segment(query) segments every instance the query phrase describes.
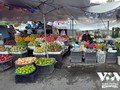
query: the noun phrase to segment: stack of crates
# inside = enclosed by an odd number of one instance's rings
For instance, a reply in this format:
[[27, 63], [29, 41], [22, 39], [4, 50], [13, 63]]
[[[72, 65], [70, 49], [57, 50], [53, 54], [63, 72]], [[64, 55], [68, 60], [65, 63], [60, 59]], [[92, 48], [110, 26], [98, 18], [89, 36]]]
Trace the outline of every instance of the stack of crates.
[[82, 52], [77, 52], [71, 51], [70, 58], [71, 56], [71, 62], [82, 62], [83, 52], [81, 51]]
[[95, 52], [85, 52], [85, 63], [96, 63], [97, 59], [97, 53]]
[[116, 65], [117, 61], [117, 53], [115, 52], [107, 52], [106, 59], [106, 63], [115, 63]]

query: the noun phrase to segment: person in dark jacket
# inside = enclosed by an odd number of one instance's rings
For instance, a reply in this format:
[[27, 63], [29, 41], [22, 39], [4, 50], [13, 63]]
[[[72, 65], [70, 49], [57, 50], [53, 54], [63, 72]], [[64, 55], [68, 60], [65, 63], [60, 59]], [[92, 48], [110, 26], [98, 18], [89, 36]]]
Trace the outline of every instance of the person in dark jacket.
[[39, 20], [38, 25], [36, 28], [37, 29], [44, 29], [44, 24], [40, 21]]
[[85, 41], [91, 43], [93, 42], [92, 38], [91, 38], [89, 33], [87, 32], [89, 31], [85, 31], [85, 34], [83, 34], [82, 39], [82, 41]]
[[15, 37], [16, 30], [15, 29], [13, 26], [14, 25], [9, 25], [8, 31], [11, 39], [14, 39]]

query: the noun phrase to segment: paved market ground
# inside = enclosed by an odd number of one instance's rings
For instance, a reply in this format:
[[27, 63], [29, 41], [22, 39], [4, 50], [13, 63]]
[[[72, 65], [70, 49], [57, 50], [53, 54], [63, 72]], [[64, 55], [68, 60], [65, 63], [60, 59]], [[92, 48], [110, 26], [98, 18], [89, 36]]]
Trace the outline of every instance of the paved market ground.
[[64, 63], [60, 69], [55, 69], [55, 71], [50, 75], [39, 75], [37, 81], [34, 83], [17, 84], [15, 83], [14, 74], [14, 68], [12, 68], [4, 72], [0, 72], [0, 90], [120, 90], [120, 88], [116, 89], [112, 88], [105, 89], [101, 89], [101, 83], [100, 79], [97, 74], [97, 71], [118, 71], [119, 73], [120, 69], [120, 66], [112, 64], [104, 64], [98, 65], [100, 64], [94, 65], [83, 64], [77, 63], [70, 63], [69, 59], [71, 58], [67, 57], [62, 61]]

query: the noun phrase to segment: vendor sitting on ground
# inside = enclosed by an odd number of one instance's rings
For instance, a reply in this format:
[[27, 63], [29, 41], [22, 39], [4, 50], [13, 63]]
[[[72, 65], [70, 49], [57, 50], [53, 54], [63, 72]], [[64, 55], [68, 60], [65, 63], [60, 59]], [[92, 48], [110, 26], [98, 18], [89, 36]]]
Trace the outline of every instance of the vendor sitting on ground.
[[82, 41], [89, 42], [89, 43], [93, 43], [93, 41], [91, 37], [90, 36], [90, 35], [88, 31], [85, 31], [85, 34], [83, 34], [82, 39]]

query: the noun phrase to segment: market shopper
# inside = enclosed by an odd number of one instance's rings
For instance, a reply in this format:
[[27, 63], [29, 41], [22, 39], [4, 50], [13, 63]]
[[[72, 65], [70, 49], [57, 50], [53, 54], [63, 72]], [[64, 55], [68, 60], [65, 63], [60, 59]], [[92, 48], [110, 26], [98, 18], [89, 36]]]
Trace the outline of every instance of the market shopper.
[[32, 34], [32, 32], [31, 28], [30, 28], [26, 26], [25, 29], [26, 27], [27, 33], [28, 35]]
[[82, 41], [89, 42], [89, 43], [93, 43], [93, 41], [88, 31], [85, 31], [85, 34], [83, 34], [82, 39]]
[[78, 33], [77, 31], [77, 38], [78, 42], [80, 42], [81, 36], [80, 30]]
[[59, 32], [57, 28], [55, 26], [54, 29], [54, 33], [55, 35], [59, 35]]
[[14, 25], [9, 25], [8, 31], [11, 39], [14, 39], [15, 37], [16, 30], [15, 29], [13, 26]]
[[44, 24], [40, 21], [39, 21], [37, 26], [36, 29], [43, 29], [44, 28]]
[[31, 28], [36, 29], [37, 29], [38, 24], [37, 23], [35, 20], [33, 23], [33, 27]]
[[44, 32], [44, 25], [40, 20], [37, 25], [36, 30], [37, 34], [45, 33]]

